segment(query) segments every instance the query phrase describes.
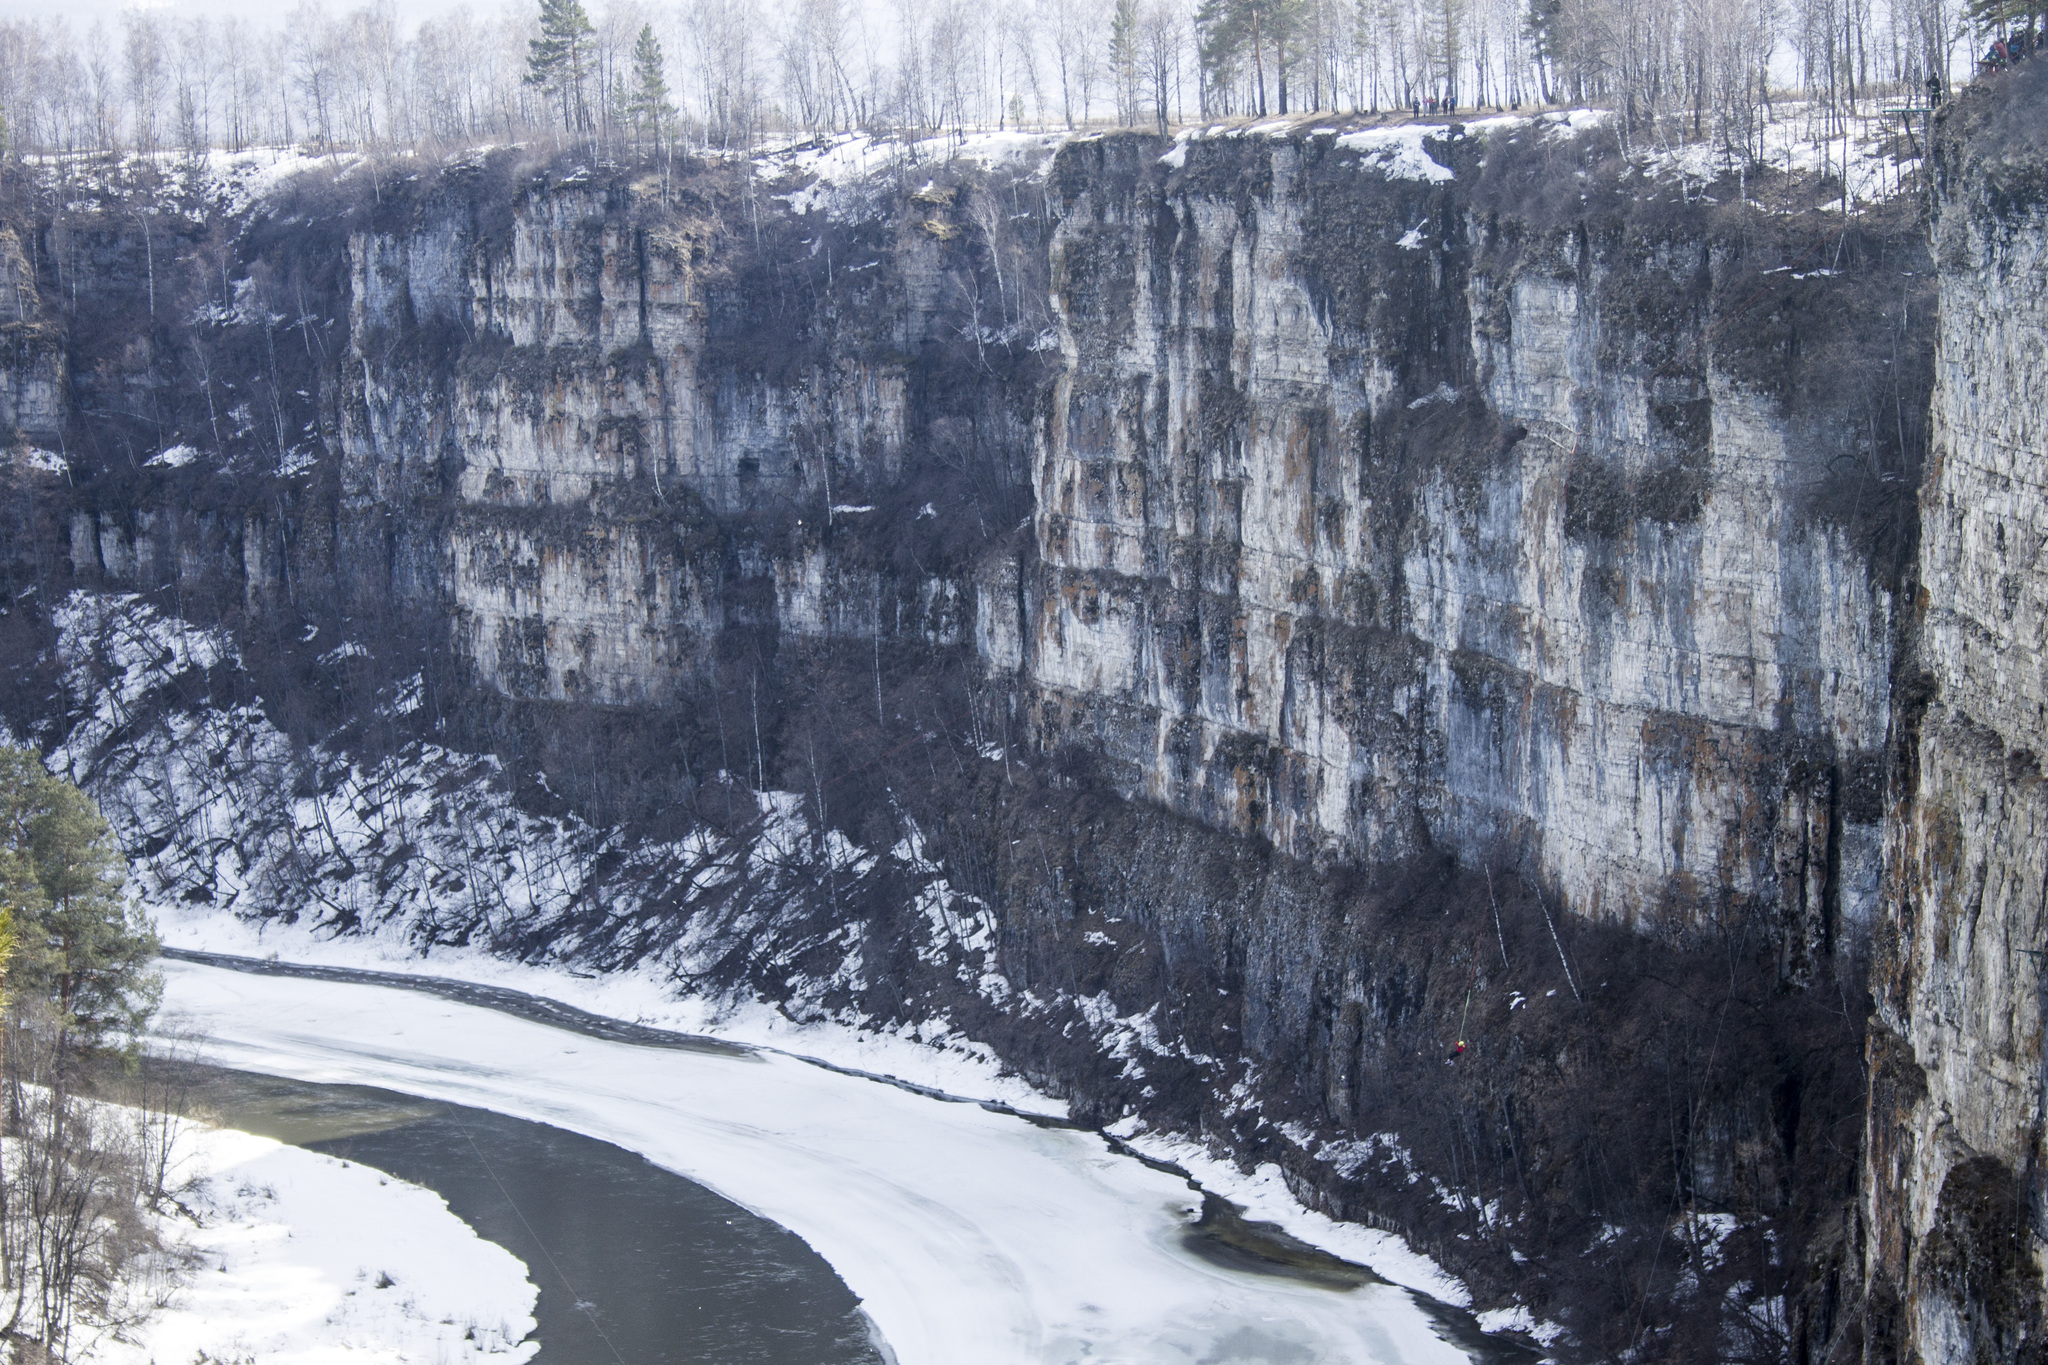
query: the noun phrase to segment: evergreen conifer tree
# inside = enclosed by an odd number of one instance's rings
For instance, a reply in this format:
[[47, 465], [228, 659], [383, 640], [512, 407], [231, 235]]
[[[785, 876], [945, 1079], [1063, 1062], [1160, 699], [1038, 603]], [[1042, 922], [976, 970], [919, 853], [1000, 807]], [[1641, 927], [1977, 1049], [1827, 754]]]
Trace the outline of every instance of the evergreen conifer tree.
[[156, 1008], [161, 984], [149, 965], [159, 951], [155, 934], [123, 897], [126, 869], [107, 823], [82, 790], [48, 773], [34, 752], [0, 747], [0, 913], [0, 940], [15, 939], [9, 973], [10, 996], [46, 999], [69, 1034], [88, 1048], [132, 1040]]
[[579, 0], [540, 0], [540, 37], [530, 40], [526, 83], [560, 99], [564, 126], [575, 133], [588, 127], [584, 91], [589, 42], [596, 32]]
[[643, 24], [633, 52], [634, 84], [627, 109], [637, 131], [653, 131], [658, 152], [663, 131], [676, 112], [669, 100], [669, 88], [665, 82], [663, 53], [650, 24]]
[[1300, 55], [1290, 50], [1302, 25], [1304, 0], [1203, 0], [1195, 14], [1200, 59], [1214, 84], [1224, 85], [1244, 74], [1243, 60], [1249, 56], [1252, 84], [1246, 112], [1266, 115], [1269, 74], [1275, 81], [1279, 113], [1288, 112], [1288, 73]]
[[1966, 0], [1966, 12], [1971, 23], [1987, 33], [2003, 34], [2014, 29], [2024, 31], [2034, 29], [2039, 15], [2048, 9], [2043, 0]]

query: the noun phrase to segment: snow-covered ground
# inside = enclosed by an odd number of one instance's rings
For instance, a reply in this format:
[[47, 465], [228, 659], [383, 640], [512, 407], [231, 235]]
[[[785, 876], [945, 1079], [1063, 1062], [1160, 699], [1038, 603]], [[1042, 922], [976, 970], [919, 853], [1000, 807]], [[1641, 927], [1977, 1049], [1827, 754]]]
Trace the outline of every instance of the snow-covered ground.
[[597, 976], [561, 964], [535, 965], [516, 962], [476, 949], [441, 945], [428, 956], [384, 935], [336, 935], [315, 924], [250, 923], [208, 908], [154, 906], [160, 939], [167, 947], [326, 966], [443, 978], [540, 995], [609, 1018], [768, 1049], [977, 1101], [993, 1102], [1028, 1114], [1066, 1118], [1067, 1104], [1004, 1072], [994, 1052], [937, 1020], [898, 1030], [858, 1028], [835, 1022], [798, 1023], [770, 1004], [681, 995], [658, 961]]
[[901, 176], [962, 162], [990, 174], [1001, 170], [1017, 180], [1040, 179], [1049, 168], [1053, 156], [1072, 134], [986, 130], [922, 139], [878, 138], [862, 133], [850, 133], [761, 150], [752, 161], [757, 172], [768, 181], [800, 180], [802, 187], [781, 196], [797, 214], [822, 211], [835, 220], [855, 219], [878, 211], [877, 193]]
[[1043, 1126], [974, 1105], [939, 1101], [774, 1054], [722, 1055], [611, 1043], [407, 990], [239, 973], [173, 961], [166, 964], [166, 1013], [203, 1029], [212, 1061], [311, 1081], [371, 1084], [556, 1124], [636, 1151], [803, 1235], [860, 1297], [902, 1365], [1069, 1361], [1455, 1362], [1465, 1360], [1411, 1293], [1389, 1284], [1342, 1291], [1219, 1267], [1191, 1252], [1183, 1241], [1201, 1200], [1183, 1180], [1112, 1153], [1098, 1135]]
[[235, 1130], [193, 1129], [186, 1136], [188, 1166], [202, 1177], [182, 1199], [197, 1221], [169, 1220], [171, 1233], [191, 1254], [190, 1271], [165, 1308], [152, 1316], [128, 1340], [102, 1342], [91, 1358], [112, 1365], [177, 1365], [200, 1360], [278, 1365], [391, 1365], [404, 1361], [520, 1365], [540, 1348], [531, 1340], [537, 1291], [521, 1262], [502, 1247], [479, 1238], [436, 1194], [374, 1170]]
[[[1175, 170], [1185, 166], [1191, 146], [1201, 141], [1253, 137], [1329, 137], [1340, 152], [1357, 153], [1360, 170], [1388, 179], [1443, 183], [1456, 175], [1430, 155], [1427, 143], [1470, 136], [1510, 142], [1530, 134], [1552, 143], [1614, 128], [1612, 110], [1582, 108], [1472, 117], [1432, 124], [1376, 116], [1358, 127], [1359, 117], [1311, 114], [1254, 122], [1235, 122], [1183, 129], [1160, 161]], [[1798, 101], [1779, 103], [1762, 126], [1757, 149], [1764, 167], [1801, 175], [1846, 174], [1851, 209], [1896, 197], [1910, 186], [1920, 163], [1917, 157], [1894, 160], [1901, 119], [1886, 112], [1893, 101], [1867, 99], [1846, 116], [1846, 133], [1828, 134], [1814, 105]], [[1627, 157], [1646, 184], [1681, 187], [1686, 195], [1701, 194], [1719, 178], [1737, 172], [1739, 157], [1714, 142], [1705, 141], [1683, 144], [1639, 143], [1628, 148]]]
[[[1838, 175], [1845, 178], [1851, 210], [1886, 201], [1914, 187], [1921, 162], [1917, 155], [1895, 160], [1896, 141], [1904, 126], [1899, 116], [1884, 112], [1894, 101], [1867, 100], [1845, 117], [1846, 135], [1827, 131], [1816, 108], [1802, 101], [1779, 104], [1760, 130], [1758, 149], [1762, 167], [1800, 176]], [[1630, 156], [1642, 174], [1651, 180], [1684, 185], [1689, 192], [1701, 192], [1717, 178], [1737, 170], [1737, 158], [1708, 142], [1665, 148], [1638, 148]], [[1839, 212], [1844, 206], [1839, 198], [1823, 208]], [[1924, 131], [1917, 117], [1911, 124], [1916, 138]]]
[[[937, 1022], [901, 1031], [864, 1030], [833, 1021], [798, 1023], [770, 1005], [679, 997], [656, 964], [594, 978], [564, 966], [519, 964], [475, 949], [441, 947], [429, 957], [377, 936], [333, 936], [312, 926], [246, 922], [216, 911], [180, 906], [162, 908], [157, 928], [171, 948], [454, 980], [521, 991], [629, 1022], [718, 1038], [1035, 1115], [1065, 1118], [1068, 1105], [1005, 1072], [992, 1051]], [[1180, 1165], [1210, 1190], [1246, 1208], [1247, 1216], [1273, 1224], [1312, 1246], [1368, 1267], [1388, 1281], [1462, 1308], [1472, 1301], [1464, 1285], [1393, 1234], [1359, 1224], [1341, 1223], [1305, 1207], [1288, 1192], [1276, 1166], [1245, 1173], [1180, 1135], [1151, 1132], [1131, 1119], [1114, 1128], [1115, 1136], [1149, 1157]]]

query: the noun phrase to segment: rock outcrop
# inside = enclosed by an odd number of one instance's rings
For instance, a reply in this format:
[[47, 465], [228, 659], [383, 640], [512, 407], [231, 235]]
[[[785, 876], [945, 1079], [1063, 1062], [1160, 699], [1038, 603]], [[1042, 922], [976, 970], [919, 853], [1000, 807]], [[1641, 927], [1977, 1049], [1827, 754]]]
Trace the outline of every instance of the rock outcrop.
[[[964, 573], [939, 561], [904, 572], [870, 550], [907, 518], [998, 514], [936, 488], [910, 509], [874, 500], [905, 485], [907, 448], [923, 463], [989, 464], [989, 445], [1021, 450], [1033, 356], [1005, 336], [994, 367], [980, 338], [958, 335], [1001, 255], [1033, 237], [1005, 220], [975, 247], [931, 229], [959, 189], [896, 197], [914, 218], [847, 225], [792, 217], [780, 203], [703, 175], [673, 202], [655, 178], [601, 189], [572, 181], [527, 191], [485, 226], [474, 191], [459, 181], [421, 199], [404, 228], [352, 235], [348, 344], [339, 414], [343, 505], [366, 513], [433, 504], [442, 512], [415, 551], [401, 594], [452, 612], [454, 640], [481, 683], [512, 698], [617, 705], [662, 701], [704, 678], [727, 625], [759, 626], [793, 639], [901, 637], [952, 646], [971, 632], [972, 593]], [[754, 218], [744, 245], [706, 216], [743, 210]]]
[[2048, 141], [2040, 124], [2048, 72], [2021, 72], [2002, 100], [1977, 99], [1950, 122], [1943, 144], [1944, 197], [1934, 240], [1941, 273], [1932, 455], [1922, 496], [1917, 650], [1896, 706], [1902, 775], [1894, 790], [1870, 1043], [1871, 1101], [1865, 1192], [1879, 1359], [1959, 1361], [2038, 1359], [2042, 1353], [2044, 1269], [2048, 1269], [2048, 1078], [2043, 1026], [2048, 1023], [2048, 797], [2039, 758], [2048, 747], [2048, 584], [2041, 558], [2048, 532], [2048, 226]]
[[1874, 902], [1894, 605], [1884, 573], [1813, 500], [1832, 467], [1869, 456], [1837, 413], [1816, 414], [1754, 376], [1746, 331], [1788, 304], [1822, 312], [1833, 301], [1799, 297], [1785, 258], [1705, 211], [1677, 224], [1508, 206], [1523, 177], [1574, 169], [1539, 120], [1472, 135], [1461, 129], [1264, 138], [1086, 144], [1067, 153], [1052, 263], [1065, 359], [1035, 472], [1040, 570], [1028, 674], [1045, 743], [1079, 731], [1111, 756], [1126, 789], [1299, 855], [1379, 860], [1434, 846], [1535, 871], [1581, 913], [1677, 934], [1758, 909], [1781, 917], [1801, 959], [1868, 921]]

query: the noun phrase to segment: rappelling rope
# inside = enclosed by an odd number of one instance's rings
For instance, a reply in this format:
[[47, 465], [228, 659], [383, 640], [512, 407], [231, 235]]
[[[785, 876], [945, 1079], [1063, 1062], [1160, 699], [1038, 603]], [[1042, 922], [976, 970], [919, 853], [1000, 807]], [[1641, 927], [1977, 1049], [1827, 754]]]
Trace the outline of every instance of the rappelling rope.
[[1469, 1012], [1476, 980], [1477, 964], [1478, 959], [1475, 953], [1464, 1004], [1456, 1042], [1457, 1049], [1461, 1051], [1466, 1047], [1465, 1033], [1466, 1025], [1469, 1021]]

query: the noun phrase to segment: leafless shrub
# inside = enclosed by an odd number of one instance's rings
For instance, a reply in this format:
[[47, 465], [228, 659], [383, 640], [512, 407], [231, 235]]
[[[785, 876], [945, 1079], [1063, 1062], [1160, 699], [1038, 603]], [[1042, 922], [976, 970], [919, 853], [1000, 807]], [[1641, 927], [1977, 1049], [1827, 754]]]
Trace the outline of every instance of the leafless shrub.
[[58, 1361], [78, 1358], [104, 1335], [139, 1321], [162, 1297], [132, 1293], [136, 1273], [165, 1250], [153, 1224], [145, 1215], [146, 1144], [129, 1112], [82, 1091], [79, 1062], [57, 1017], [37, 1002], [17, 1003], [0, 1027], [0, 1104], [4, 1104], [4, 1132], [0, 1132], [0, 1315], [0, 1338], [16, 1345], [16, 1358]]

